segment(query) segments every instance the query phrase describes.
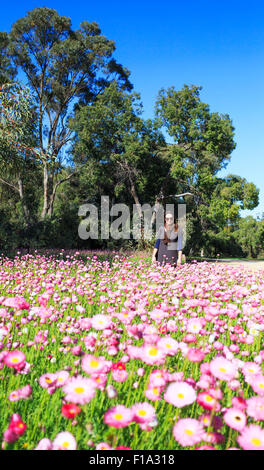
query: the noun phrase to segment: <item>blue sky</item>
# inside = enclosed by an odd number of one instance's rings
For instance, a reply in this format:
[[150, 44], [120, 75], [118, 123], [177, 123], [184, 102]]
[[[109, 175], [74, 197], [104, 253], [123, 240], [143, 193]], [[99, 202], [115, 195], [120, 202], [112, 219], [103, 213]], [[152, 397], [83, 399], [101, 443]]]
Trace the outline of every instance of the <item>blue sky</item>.
[[264, 1], [204, 1], [141, 1], [135, 0], [131, 2], [101, 0], [98, 4], [86, 0], [64, 1], [57, 0], [47, 1], [13, 0], [11, 4], [4, 2], [1, 6], [0, 31], [9, 31], [15, 21], [37, 6], [44, 6], [56, 9], [59, 14], [70, 17], [74, 28], [78, 28], [81, 21], [96, 21], [107, 38], [115, 41], [116, 49], [114, 57], [131, 71], [130, 78], [136, 91], [140, 93], [144, 108], [144, 118], [152, 118], [154, 114], [154, 102], [160, 89], [172, 86], [179, 90], [185, 84], [202, 86], [201, 99], [210, 105], [211, 111], [229, 114], [233, 122], [237, 146], [226, 169], [217, 174], [222, 177], [230, 173], [237, 174], [254, 183], [260, 189], [259, 206], [252, 211], [241, 211], [241, 216], [252, 215], [256, 217], [264, 212], [264, 152], [262, 140], [264, 133], [264, 90], [263, 86], [264, 58]]

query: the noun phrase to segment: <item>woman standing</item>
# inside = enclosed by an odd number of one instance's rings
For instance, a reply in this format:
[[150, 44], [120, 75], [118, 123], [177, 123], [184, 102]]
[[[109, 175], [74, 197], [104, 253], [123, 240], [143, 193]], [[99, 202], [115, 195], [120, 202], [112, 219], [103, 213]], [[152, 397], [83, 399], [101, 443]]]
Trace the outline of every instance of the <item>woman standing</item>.
[[182, 258], [181, 237], [179, 237], [178, 224], [174, 222], [174, 218], [172, 212], [167, 212], [165, 216], [164, 227], [160, 227], [158, 232], [158, 236], [153, 252], [152, 263], [156, 263], [156, 261], [162, 264], [169, 263], [173, 266], [181, 265]]

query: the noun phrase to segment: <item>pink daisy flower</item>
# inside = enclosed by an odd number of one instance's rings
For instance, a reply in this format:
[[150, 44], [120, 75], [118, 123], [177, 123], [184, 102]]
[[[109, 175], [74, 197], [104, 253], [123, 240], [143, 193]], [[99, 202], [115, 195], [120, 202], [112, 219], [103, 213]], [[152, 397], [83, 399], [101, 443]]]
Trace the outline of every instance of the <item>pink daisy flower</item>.
[[255, 396], [246, 400], [247, 410], [246, 408], [247, 415], [255, 419], [256, 420], [264, 420], [264, 397], [262, 396]]
[[133, 418], [136, 422], [143, 423], [147, 423], [153, 421], [156, 416], [155, 413], [155, 408], [150, 404], [146, 402], [142, 402], [144, 403], [138, 403], [132, 406], [131, 410], [133, 414]]
[[126, 370], [119, 370], [117, 369], [112, 371], [112, 376], [113, 380], [117, 381], [118, 382], [122, 382], [126, 381], [126, 380], [128, 376], [128, 372], [127, 374]]
[[167, 379], [167, 371], [166, 373], [161, 370], [154, 370], [156, 371], [152, 371], [149, 377], [149, 384], [153, 386], [161, 387], [166, 385]]
[[19, 394], [21, 398], [28, 398], [32, 393], [32, 387], [29, 385], [25, 385], [25, 386], [18, 390]]
[[204, 432], [203, 427], [198, 420], [189, 418], [180, 419], [173, 428], [173, 435], [176, 441], [180, 443], [180, 445], [184, 447], [188, 446], [192, 446], [197, 443], [203, 440]]
[[125, 324], [129, 324], [130, 325], [136, 313], [131, 311], [128, 313], [129, 312], [124, 312], [116, 313], [115, 315], [121, 322]]
[[56, 381], [56, 387], [61, 387], [65, 385], [69, 379], [69, 373], [66, 371], [62, 370], [55, 373]]
[[259, 394], [260, 395], [264, 395], [264, 376], [261, 374], [257, 375], [255, 375], [254, 378], [250, 384], [255, 393]]
[[256, 375], [261, 374], [262, 371], [260, 366], [257, 364], [253, 362], [246, 362], [241, 369], [244, 376], [247, 377], [253, 377]]
[[87, 354], [83, 356], [81, 364], [82, 369], [88, 374], [98, 374], [102, 373], [105, 369], [105, 361], [99, 358], [89, 354]]
[[21, 399], [21, 397], [19, 393], [19, 391], [14, 391], [10, 393], [8, 397], [8, 400], [12, 402], [15, 401], [17, 401]]
[[204, 359], [205, 355], [205, 353], [201, 350], [197, 348], [190, 348], [188, 351], [187, 356], [188, 360], [192, 362], [200, 362]]
[[209, 410], [215, 409], [215, 411], [219, 411], [220, 407], [220, 406], [216, 398], [211, 395], [210, 393], [206, 392], [200, 392], [197, 396], [197, 403], [203, 407], [204, 409]]
[[181, 408], [192, 403], [196, 400], [196, 393], [192, 386], [184, 382], [172, 382], [174, 383], [170, 383], [164, 395], [164, 398], [167, 402], [172, 404], [177, 407]]
[[5, 357], [4, 359], [4, 363], [9, 367], [12, 367], [16, 369], [20, 369], [24, 367], [25, 363], [25, 355], [22, 351], [14, 350], [15, 351], [8, 352]]
[[96, 450], [113, 450], [113, 446], [112, 448], [108, 443], [104, 442], [102, 442], [96, 445]]
[[237, 372], [237, 368], [232, 362], [228, 360], [223, 357], [218, 357], [211, 361], [210, 366], [210, 370], [213, 376], [219, 379], [219, 380], [223, 380], [227, 381], [231, 380], [236, 377]]
[[161, 391], [164, 389], [161, 387], [153, 386], [149, 385], [147, 389], [146, 389], [144, 393], [145, 393], [146, 398], [152, 401], [157, 401], [161, 399]]
[[229, 408], [225, 413], [223, 418], [226, 424], [233, 429], [237, 430], [238, 431], [242, 431], [245, 427], [247, 423], [247, 419], [245, 413], [242, 411], [238, 409], [234, 408]]
[[112, 323], [111, 317], [109, 315], [97, 314], [91, 318], [91, 327], [97, 330], [104, 330], [110, 327], [111, 327]]
[[187, 328], [187, 332], [190, 333], [194, 334], [198, 334], [202, 328], [202, 325], [201, 320], [197, 319], [190, 319], [188, 322]]
[[146, 363], [150, 365], [157, 364], [163, 364], [164, 361], [166, 356], [165, 355], [164, 351], [161, 350], [161, 349], [154, 345], [145, 345], [142, 350], [141, 353], [141, 359]]
[[253, 424], [251, 424], [247, 427], [245, 427], [241, 434], [237, 439], [237, 440], [239, 444], [242, 448], [244, 450], [264, 450], [264, 430], [260, 428], [260, 426]]
[[94, 381], [96, 388], [103, 391], [105, 387], [105, 385], [107, 381], [107, 375], [105, 374], [101, 374], [95, 375], [96, 374], [92, 375], [91, 379]]
[[37, 450], [52, 450], [52, 443], [49, 438], [44, 438], [42, 439], [41, 439], [37, 445], [38, 446], [34, 449]]
[[30, 305], [24, 298], [25, 297], [21, 297], [17, 296], [18, 297], [11, 297], [4, 300], [3, 305], [17, 309], [29, 309]]
[[128, 345], [126, 351], [130, 359], [141, 359], [142, 351], [142, 347], [136, 346]]
[[53, 450], [76, 450], [77, 446], [76, 440], [75, 439], [73, 435], [69, 432], [60, 432], [56, 437], [53, 442]]
[[69, 402], [80, 404], [84, 404], [90, 401], [95, 395], [96, 391], [96, 387], [95, 383], [92, 379], [83, 377], [79, 375], [79, 376], [71, 378], [68, 382], [63, 388], [63, 391], [66, 395], [65, 399]]
[[232, 399], [232, 403], [233, 407], [237, 408], [243, 411], [246, 409], [247, 405], [246, 401], [241, 397], [233, 397]]
[[160, 339], [157, 344], [157, 347], [164, 351], [167, 355], [174, 355], [177, 353], [178, 347], [178, 342], [174, 339], [169, 336], [167, 336], [165, 337]]
[[131, 410], [122, 405], [117, 405], [106, 412], [104, 416], [104, 421], [106, 425], [112, 426], [116, 428], [121, 428], [129, 425], [133, 420], [133, 414]]
[[149, 312], [149, 315], [152, 320], [158, 323], [160, 323], [160, 322], [163, 318], [167, 316], [167, 314], [163, 311], [160, 309], [154, 309], [153, 311]]
[[42, 388], [46, 388], [47, 389], [50, 387], [55, 386], [57, 379], [56, 374], [54, 373], [46, 373], [39, 377], [39, 384]]

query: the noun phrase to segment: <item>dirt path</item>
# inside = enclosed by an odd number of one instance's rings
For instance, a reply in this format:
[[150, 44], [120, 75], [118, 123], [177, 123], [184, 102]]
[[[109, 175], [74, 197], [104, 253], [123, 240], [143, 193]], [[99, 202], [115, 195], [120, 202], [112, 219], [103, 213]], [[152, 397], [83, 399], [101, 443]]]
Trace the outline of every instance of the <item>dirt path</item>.
[[234, 260], [236, 261], [228, 260], [221, 259], [216, 261], [219, 263], [237, 267], [241, 266], [242, 267], [246, 269], [256, 271], [260, 270], [264, 270], [264, 261], [258, 261], [238, 260]]

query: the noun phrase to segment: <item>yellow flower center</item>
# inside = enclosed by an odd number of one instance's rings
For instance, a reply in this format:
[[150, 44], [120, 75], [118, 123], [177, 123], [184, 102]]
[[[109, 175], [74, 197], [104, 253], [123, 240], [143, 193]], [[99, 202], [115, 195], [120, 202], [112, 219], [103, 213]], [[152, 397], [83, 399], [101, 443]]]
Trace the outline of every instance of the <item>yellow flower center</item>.
[[73, 390], [77, 393], [80, 394], [84, 392], [84, 388], [82, 387], [77, 387]]
[[66, 441], [62, 443], [62, 445], [64, 448], [68, 448], [69, 446], [69, 442]]
[[260, 446], [261, 445], [261, 441], [260, 440], [256, 438], [252, 438], [251, 441], [252, 444], [256, 446]]
[[45, 378], [45, 380], [47, 383], [51, 383], [52, 382], [50, 378]]
[[91, 360], [90, 362], [90, 366], [93, 367], [98, 367], [99, 363], [99, 362], [95, 360]]
[[193, 431], [192, 431], [188, 429], [187, 430], [186, 428], [185, 433], [190, 436], [193, 435]]
[[123, 416], [122, 414], [118, 413], [117, 412], [114, 416], [116, 420], [121, 420]]
[[222, 367], [218, 369], [220, 370], [218, 371], [225, 372], [226, 372], [226, 369]]
[[19, 362], [19, 359], [15, 357], [11, 359], [12, 364], [13, 363], [15, 363]]
[[139, 410], [138, 412], [139, 416], [144, 416], [148, 413], [144, 410]]
[[156, 395], [160, 394], [159, 393], [157, 388], [155, 388], [157, 387], [153, 388], [153, 393]]
[[181, 393], [178, 393], [177, 397], [178, 395], [178, 398], [183, 399], [184, 397], [185, 396]]
[[259, 386], [260, 388], [264, 388], [264, 384], [262, 383], [260, 383]]
[[212, 402], [213, 400], [213, 399], [210, 395], [206, 395], [205, 399], [207, 400], [205, 401]]
[[157, 348], [151, 348], [149, 351], [149, 355], [153, 356], [157, 354], [158, 351]]
[[167, 348], [171, 348], [172, 347], [168, 342], [166, 345]]

